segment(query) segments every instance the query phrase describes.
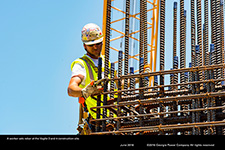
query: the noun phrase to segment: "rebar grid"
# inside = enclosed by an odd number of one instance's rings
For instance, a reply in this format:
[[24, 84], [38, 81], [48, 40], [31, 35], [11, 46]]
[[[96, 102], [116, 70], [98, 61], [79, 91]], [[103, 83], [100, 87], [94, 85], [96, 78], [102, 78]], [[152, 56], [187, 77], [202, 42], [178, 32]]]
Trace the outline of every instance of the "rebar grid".
[[[183, 83], [158, 85], [150, 87], [144, 87], [139, 85], [139, 87], [134, 87], [126, 89], [122, 88], [120, 83], [117, 91], [108, 90], [108, 91], [101, 94], [106, 95], [115, 95], [106, 105], [91, 108], [92, 112], [101, 109], [106, 109], [118, 117], [108, 116], [104, 114], [100, 114], [101, 118], [91, 120], [91, 124], [96, 124], [96, 122], [109, 122], [115, 126], [111, 131], [101, 131], [92, 133], [93, 135], [98, 134], [121, 134], [125, 133], [134, 134], [145, 134], [144, 130], [149, 134], [169, 134], [172, 129], [174, 134], [187, 134], [187, 130], [189, 134], [203, 134], [203, 131], [207, 130], [207, 134], [217, 134], [219, 130], [212, 127], [225, 125], [223, 119], [225, 116], [222, 112], [225, 108], [225, 106], [221, 104], [225, 102], [225, 87], [221, 85], [217, 87], [215, 83], [220, 82], [225, 80], [225, 78], [215, 79], [208, 78], [203, 80], [193, 81], [189, 80], [189, 82]], [[175, 72], [179, 74], [186, 72], [191, 73], [208, 72], [209, 78], [215, 70], [225, 68], [225, 64], [218, 64], [220, 65], [200, 66], [195, 67], [161, 71], [148, 73], [124, 75], [119, 77], [120, 78], [105, 79], [102, 84], [107, 84], [112, 81], [122, 83], [124, 79], [130, 80], [135, 79], [137, 80], [146, 77], [165, 75]], [[207, 85], [199, 89], [199, 91], [192, 87], [192, 85], [201, 85], [199, 84]], [[221, 102], [219, 105], [214, 102], [218, 98]], [[178, 87], [177, 89], [171, 90], [170, 86]], [[187, 89], [181, 89], [182, 86], [190, 87]], [[220, 113], [215, 114], [214, 112], [220, 110]], [[166, 89], [161, 93], [161, 88]], [[193, 90], [198, 91], [198, 93], [193, 93]], [[115, 98], [118, 93], [119, 97]], [[161, 129], [156, 130], [159, 126]], [[130, 95], [124, 93], [132, 93]], [[190, 128], [194, 129], [191, 132]], [[193, 101], [195, 101], [194, 106], [193, 105]], [[193, 121], [193, 115], [195, 116]]]
[[[165, 70], [165, 51], [167, 51], [165, 39], [166, 9], [166, 0], [159, 0], [160, 2], [158, 15], [160, 20], [160, 30], [158, 31], [160, 35], [159, 66], [159, 71], [153, 72], [146, 71], [144, 67], [148, 64], [147, 45], [147, 31], [149, 22], [147, 20], [147, 5], [151, 1], [141, 0], [136, 1], [140, 4], [139, 23], [139, 55], [138, 53], [139, 73], [135, 75], [134, 66], [129, 65], [128, 60], [130, 56], [129, 51], [130, 47], [129, 40], [131, 33], [130, 34], [129, 17], [138, 17], [130, 14], [130, 0], [126, 0], [126, 10], [121, 12], [125, 13], [125, 32], [123, 37], [125, 37], [124, 50], [119, 51], [118, 60], [118, 76], [112, 75], [115, 70], [112, 63], [111, 78], [105, 78], [100, 84], [104, 86], [103, 99], [98, 94], [97, 106], [90, 109], [97, 114], [97, 118], [90, 121], [90, 123], [96, 126], [96, 130], [90, 134], [97, 135], [105, 134], [144, 135], [166, 135], [225, 135], [225, 112], [225, 101], [224, 70], [225, 66], [224, 61], [224, 24], [223, 3], [219, 0], [203, 0], [190, 0], [190, 19], [189, 21], [187, 16], [189, 10], [184, 10], [187, 1], [182, 0], [174, 3], [173, 48], [173, 68], [170, 70]], [[187, 46], [186, 40], [189, 41], [187, 34], [191, 35], [190, 43], [191, 49], [190, 55], [186, 52]], [[186, 56], [191, 56], [191, 62], [188, 69], [186, 66]], [[180, 23], [180, 40], [177, 41], [177, 24]], [[107, 51], [110, 41], [106, 39], [106, 55], [109, 56], [109, 51]], [[177, 57], [177, 44], [178, 41], [180, 47], [180, 55]], [[177, 22], [177, 12], [180, 11], [180, 22]], [[187, 24], [190, 20], [192, 26], [189, 32]], [[111, 14], [108, 6], [108, 13], [107, 20], [110, 20]], [[151, 84], [146, 84], [149, 79], [154, 79]], [[211, 24], [208, 23], [209, 15], [211, 15]], [[211, 37], [208, 36], [209, 28], [211, 28]], [[123, 53], [125, 58], [123, 71]], [[109, 6], [111, 2], [111, 0], [107, 0]], [[108, 37], [110, 31], [106, 31]], [[165, 80], [169, 76], [170, 81]], [[207, 10], [210, 4], [211, 9]], [[204, 5], [204, 12], [201, 11]], [[106, 27], [111, 27], [108, 23]], [[112, 86], [115, 82], [117, 86]], [[180, 8], [177, 8], [179, 2]], [[130, 73], [127, 72], [130, 67]], [[204, 20], [201, 19], [203, 14]], [[110, 88], [107, 83], [111, 84]]]

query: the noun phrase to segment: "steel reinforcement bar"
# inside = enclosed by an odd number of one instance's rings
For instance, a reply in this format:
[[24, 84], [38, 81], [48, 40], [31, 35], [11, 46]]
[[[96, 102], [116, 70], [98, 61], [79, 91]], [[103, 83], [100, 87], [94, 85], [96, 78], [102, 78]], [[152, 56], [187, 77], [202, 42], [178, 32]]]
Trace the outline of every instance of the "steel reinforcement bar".
[[207, 127], [220, 126], [225, 126], [225, 121], [211, 121], [213, 122], [208, 122], [192, 123], [177, 124], [173, 125], [160, 125], [162, 124], [155, 126], [138, 127], [133, 128], [129, 128], [121, 129], [118, 131], [99, 132], [90, 133], [92, 134], [90, 135], [95, 135], [112, 134], [119, 134], [129, 132], [133, 132], [131, 133], [138, 132], [145, 132], [143, 131], [155, 132], [169, 130], [178, 129], [195, 128]]

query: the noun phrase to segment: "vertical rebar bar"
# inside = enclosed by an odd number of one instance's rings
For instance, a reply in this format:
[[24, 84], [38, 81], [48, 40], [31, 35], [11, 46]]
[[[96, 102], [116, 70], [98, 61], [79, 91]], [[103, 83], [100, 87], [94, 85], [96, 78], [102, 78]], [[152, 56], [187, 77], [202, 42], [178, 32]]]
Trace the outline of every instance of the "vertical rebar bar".
[[[140, 58], [140, 60], [139, 64], [140, 62], [139, 66], [140, 66], [139, 70], [143, 70], [144, 68], [144, 58]], [[144, 99], [144, 91], [145, 90], [141, 89], [139, 91], [139, 99]], [[143, 79], [141, 76], [139, 79], [139, 88], [144, 87], [144, 84]], [[140, 126], [144, 126], [143, 122], [143, 118], [141, 116], [139, 121], [141, 122], [139, 122]], [[142, 106], [140, 103], [139, 109], [139, 113], [142, 114], [143, 112]]]
[[[165, 0], [161, 0], [160, 7], [160, 70], [164, 70], [164, 62], [165, 64], [164, 60], [165, 46]], [[160, 84], [161, 82], [163, 86], [164, 82], [163, 84], [164, 81], [164, 77], [162, 75], [160, 78]]]
[[[216, 43], [216, 34], [217, 30], [216, 23], [216, 0], [211, 0], [211, 43], [214, 44]], [[213, 56], [212, 60], [213, 59], [217, 60], [217, 50], [214, 50], [212, 56]], [[215, 78], [217, 78], [217, 72], [214, 73]], [[213, 64], [216, 64], [216, 61], [214, 61]]]
[[[206, 25], [204, 23], [203, 26], [203, 58], [202, 56], [203, 60], [203, 65], [205, 66], [207, 64], [206, 61], [207, 57], [206, 59], [207, 47], [207, 42], [206, 38], [207, 40], [206, 33], [207, 35], [206, 31], [207, 33], [206, 29]], [[204, 72], [203, 70], [203, 75], [204, 77], [202, 78], [207, 79], [207, 74], [206, 69]], [[205, 82], [203, 85], [204, 89], [206, 86]]]
[[[221, 27], [222, 29], [221, 23], [222, 21], [221, 20], [222, 16], [220, 16], [224, 13], [221, 13], [221, 0], [216, 0], [216, 25], [217, 29], [216, 36], [216, 42], [215, 44], [217, 52], [217, 64], [220, 64], [224, 62], [222, 46], [223, 45], [222, 42], [222, 31]], [[223, 76], [223, 69], [221, 68], [219, 68], [217, 74], [217, 78], [222, 78]], [[222, 128], [223, 127], [219, 126], [217, 128], [216, 126], [216, 131], [217, 135], [222, 135]], [[221, 101], [221, 97], [217, 97], [216, 100], [216, 106], [220, 106], [222, 105]], [[216, 114], [218, 114], [222, 112], [222, 110], [216, 110]], [[218, 84], [216, 85], [221, 85], [221, 81], [220, 81], [216, 83]], [[222, 10], [223, 12], [223, 9]], [[217, 121], [217, 118], [216, 119]]]
[[144, 30], [143, 25], [144, 25], [144, 21], [143, 18], [144, 20], [143, 14], [144, 16], [143, 9], [143, 4], [144, 0], [140, 0], [140, 25], [139, 29], [140, 27], [139, 38], [139, 62], [141, 57], [142, 59], [143, 57], [143, 52], [144, 54], [143, 48], [144, 50], [144, 44], [143, 46], [144, 42], [144, 37], [143, 39], [144, 34]]
[[[170, 75], [170, 84], [174, 84], [174, 74], [172, 72]], [[173, 90], [174, 88], [174, 86], [170, 86], [169, 89], [169, 90]], [[173, 68], [172, 68], [169, 70], [173, 70]]]
[[[158, 86], [158, 76], [156, 74], [154, 77], [154, 86]], [[157, 90], [159, 89], [155, 88], [152, 90], [159, 91]]]
[[[216, 0], [216, 36], [215, 45], [217, 58], [216, 61], [217, 59], [217, 64], [221, 64], [223, 62], [222, 59], [222, 49], [221, 34], [221, 23], [220, 19], [221, 21], [220, 5], [220, 0]], [[221, 77], [222, 73], [222, 69], [220, 68], [218, 69], [217, 70], [217, 78], [221, 78], [222, 76]], [[221, 83], [221, 81], [217, 82], [217, 85], [220, 85]]]
[[[186, 29], [187, 21], [186, 20], [187, 12], [188, 11], [184, 10], [184, 14], [183, 21], [184, 25], [182, 26], [184, 26], [183, 37], [183, 48], [184, 52], [183, 50], [183, 55], [184, 59], [183, 57], [184, 63], [183, 61], [184, 67], [185, 69], [186, 67], [186, 37], [187, 33], [186, 35]], [[184, 74], [184, 83], [187, 83], [188, 81], [188, 76], [186, 72]], [[187, 85], [184, 85], [184, 88], [187, 89]]]
[[[199, 45], [196, 45], [196, 57], [197, 63], [196, 61], [196, 66], [199, 66], [200, 62], [200, 57], [201, 57], [200, 53], [200, 49]], [[195, 77], [195, 81], [200, 81], [200, 71], [196, 71]], [[200, 103], [201, 99], [195, 99], [195, 108], [200, 108]], [[200, 84], [198, 83], [195, 85], [196, 89], [195, 94], [200, 94]], [[200, 122], [200, 112], [196, 112], [195, 121], [196, 122]], [[195, 134], [200, 135], [200, 130], [195, 130]]]
[[[195, 112], [194, 111], [191, 113], [192, 119], [192, 123], [194, 123], [196, 118], [195, 116], [196, 116]], [[195, 86], [196, 88], [195, 84], [192, 84], [191, 88], [192, 86], [192, 94], [195, 94], [196, 93], [196, 89]], [[191, 79], [192, 82], [195, 81], [195, 72], [193, 71], [191, 72], [192, 76], [191, 74], [192, 78]], [[192, 109], [193, 109], [197, 108], [194, 106], [196, 106], [196, 102], [194, 98], [192, 101]], [[192, 135], [196, 135], [196, 131], [195, 128], [192, 128]], [[191, 64], [192, 65], [188, 67], [194, 66], [192, 67], [196, 67]]]
[[[212, 65], [216, 63], [215, 50], [214, 44], [210, 44], [210, 65]], [[214, 69], [210, 70], [210, 79], [214, 79], [216, 78], [216, 74], [215, 69], [213, 70]], [[211, 121], [215, 121], [216, 119], [216, 117], [215, 110], [211, 110]], [[215, 84], [214, 82], [210, 82], [210, 86], [211, 92], [215, 92]], [[215, 105], [215, 97], [211, 98], [211, 107], [214, 107]], [[215, 131], [214, 129], [213, 131]], [[213, 134], [215, 134], [214, 132]]]
[[[98, 80], [102, 79], [102, 59], [100, 56], [98, 59]], [[101, 95], [98, 95], [97, 98], [97, 106], [100, 106], [101, 104]], [[99, 132], [100, 130], [100, 123], [98, 120], [96, 123], [96, 131]], [[97, 109], [97, 111], [96, 118], [99, 119], [100, 117], [100, 112], [101, 114], [100, 109]]]
[[[177, 2], [174, 2], [174, 7], [173, 11], [174, 9], [173, 14], [173, 59], [177, 54]], [[174, 64], [174, 59], [173, 61], [173, 66]], [[174, 66], [173, 67], [174, 69]]]
[[[177, 54], [177, 2], [174, 2], [174, 7], [173, 11], [174, 9], [173, 16], [173, 69], [177, 69], [179, 68], [176, 68], [175, 64], [175, 60], [174, 59]], [[177, 77], [174, 77], [178, 74], [174, 75], [176, 74], [173, 74], [173, 79], [171, 83], [174, 84], [175, 84], [175, 78]], [[177, 87], [172, 87], [172, 89], [174, 89]]]
[[[202, 25], [202, 18], [201, 7], [202, 9], [201, 4], [201, 0], [197, 0], [197, 6], [196, 4], [197, 8], [197, 45], [199, 45], [199, 58], [198, 62], [199, 60], [198, 66], [202, 66], [202, 28], [203, 30]], [[199, 71], [199, 77], [201, 81], [202, 79], [202, 71]]]
[[204, 40], [203, 43], [204, 41], [203, 47], [204, 45], [203, 52], [203, 63], [204, 61], [203, 65], [207, 65], [207, 60], [206, 62], [207, 57], [206, 57], [208, 50], [209, 45], [208, 44], [209, 37], [208, 36], [208, 31], [209, 27], [207, 26], [209, 26], [208, 19], [209, 18], [208, 11], [208, 0], [204, 0], [204, 28], [203, 26], [204, 30], [204, 37], [203, 35]]
[[[185, 21], [184, 17], [185, 19], [184, 14], [184, 0], [180, 0], [180, 68], [185, 68], [185, 44], [184, 45], [185, 41], [184, 43], [185, 39]], [[184, 74], [183, 71], [180, 75], [180, 83], [184, 83], [185, 82], [184, 78]], [[181, 85], [181, 89], [184, 89], [184, 87], [185, 86]]]
[[[164, 70], [164, 65], [165, 61], [164, 61], [165, 45], [165, 0], [161, 0], [160, 7], [160, 70]], [[160, 85], [164, 85], [164, 76], [162, 75], [160, 75]]]
[[[165, 61], [164, 61], [165, 45], [165, 0], [161, 0], [160, 7], [160, 70], [164, 70], [164, 65]], [[160, 75], [160, 85], [164, 85], [164, 75]], [[161, 87], [160, 90], [160, 97], [163, 97], [164, 93], [164, 87]], [[159, 102], [159, 112], [163, 112], [163, 109], [162, 102]], [[159, 117], [160, 124], [164, 124], [163, 121], [164, 123], [163, 115], [159, 115], [160, 119]], [[161, 135], [165, 134], [160, 130], [159, 134]]]
[[[210, 122], [211, 120], [211, 113], [209, 109], [207, 112], [207, 122]], [[210, 83], [211, 82], [207, 82], [206, 87], [206, 89], [208, 93], [211, 92]], [[211, 79], [210, 74], [210, 70], [206, 70], [205, 73], [206, 71], [206, 78], [207, 80]], [[207, 98], [207, 106], [208, 108], [211, 107], [211, 98], [209, 98], [211, 97]], [[208, 129], [208, 135], [212, 134], [211, 133], [211, 131], [209, 127]]]
[[[135, 79], [134, 78], [130, 78], [130, 89], [136, 88], [135, 87]], [[130, 67], [130, 73], [131, 75], [134, 74], [134, 67]], [[132, 90], [130, 94], [134, 93], [133, 92]]]
[[[130, 0], [126, 0], [126, 8], [125, 23], [125, 44], [124, 48], [125, 48], [124, 65], [124, 75], [128, 75], [129, 61], [129, 57], [128, 59], [129, 53], [129, 38], [130, 22]], [[128, 87], [128, 81], [126, 78], [124, 81], [124, 89], [127, 89]]]
[[[122, 71], [123, 65], [122, 67], [123, 52], [121, 51], [119, 51], [118, 56], [118, 77], [121, 77], [122, 75]], [[120, 92], [121, 88], [121, 80], [118, 80], [118, 94], [117, 103], [121, 102], [122, 97], [122, 93]], [[117, 122], [116, 130], [120, 130], [119, 129], [121, 125], [121, 119], [118, 119]], [[117, 116], [119, 117], [121, 114], [121, 107], [118, 106], [117, 109]]]
[[[221, 14], [220, 15], [221, 19], [220, 17], [221, 25], [221, 36], [222, 48], [221, 53], [222, 51], [222, 63], [225, 63], [224, 56], [225, 58], [225, 54], [223, 53], [225, 53], [224, 48], [224, 9], [223, 11], [224, 7], [224, 3], [223, 0], [221, 0], [220, 11]], [[222, 73], [221, 77], [224, 78], [225, 76], [225, 70], [223, 69], [222, 68]], [[222, 81], [222, 85], [224, 85], [225, 81]]]
[[[223, 0], [221, 0], [220, 9], [220, 13], [222, 14], [220, 14], [221, 28], [221, 35], [222, 49], [222, 63], [224, 63], [224, 9], [223, 11], [224, 7], [224, 3]], [[224, 70], [223, 68], [222, 77], [223, 79], [224, 76]]]
[[[143, 0], [143, 5], [142, 3], [143, 11], [143, 45], [144, 57], [143, 55], [144, 61], [144, 65], [145, 67], [148, 63], [148, 44], [147, 46], [148, 42], [148, 37], [147, 26], [148, 28], [147, 19], [147, 0]], [[148, 78], [146, 78], [142, 81], [144, 81], [144, 86], [146, 87], [148, 86], [148, 82], [149, 82]]]
[[[116, 76], [114, 75], [115, 73], [115, 64], [113, 63], [111, 63], [111, 69], [110, 78], [112, 79]], [[115, 85], [114, 81], [111, 81], [110, 84], [110, 90], [113, 91], [114, 91]], [[114, 98], [114, 94], [110, 94], [110, 98]]]
[[[178, 64], [179, 64], [178, 60], [178, 56], [176, 56], [173, 58], [174, 62], [174, 66], [173, 64], [174, 68], [174, 69], [178, 69]], [[178, 82], [178, 73], [174, 73], [174, 84], [177, 84]], [[173, 88], [177, 90], [179, 88], [176, 86]]]
[[196, 46], [195, 37], [195, 0], [191, 0], [191, 62], [192, 66], [195, 66], [195, 44]]
[[[105, 40], [105, 54], [104, 75], [105, 78], [108, 77], [109, 71], [109, 63], [110, 47], [110, 37], [111, 21], [111, 0], [107, 0], [107, 8], [106, 23]], [[107, 105], [107, 94], [105, 94], [103, 98], [103, 105]], [[102, 130], [105, 131], [106, 129], [106, 123], [107, 122], [103, 121], [102, 126]], [[106, 92], [108, 88], [108, 84], [109, 83], [105, 82], [104, 87], [104, 92]], [[107, 113], [107, 108], [104, 108], [103, 113], [103, 117], [105, 117]]]
[[123, 67], [122, 62], [123, 57], [123, 53], [124, 52], [120, 51], [118, 53], [118, 77], [121, 77], [122, 75], [122, 71]]
[[144, 57], [144, 66], [148, 64], [148, 45], [147, 47], [148, 41], [148, 37], [147, 26], [148, 28], [147, 23], [147, 0], [143, 0], [143, 5], [142, 3], [143, 7], [143, 41]]

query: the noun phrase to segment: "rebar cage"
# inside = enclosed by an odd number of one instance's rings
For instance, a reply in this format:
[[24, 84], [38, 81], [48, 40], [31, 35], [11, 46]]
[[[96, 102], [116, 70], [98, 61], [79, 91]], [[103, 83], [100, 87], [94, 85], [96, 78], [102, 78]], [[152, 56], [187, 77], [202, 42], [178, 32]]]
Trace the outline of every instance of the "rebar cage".
[[[105, 134], [132, 135], [216, 135], [225, 135], [225, 122], [224, 117], [225, 105], [224, 67], [224, 29], [223, 0], [203, 0], [189, 0], [190, 8], [190, 20], [187, 20], [187, 10], [184, 10], [184, 0], [174, 1], [173, 14], [173, 52], [172, 66], [171, 70], [165, 70], [165, 22], [166, 0], [126, 0], [125, 10], [120, 10], [120, 12], [125, 13], [125, 17], [116, 21], [111, 21], [111, 9], [119, 10], [112, 6], [112, 2], [117, 0], [105, 0], [104, 15], [104, 29], [105, 39], [104, 52], [106, 59], [104, 74], [105, 78], [111, 71], [111, 78], [106, 78], [101, 83], [104, 87], [103, 98], [102, 102], [100, 94], [96, 102], [97, 106], [90, 109], [97, 113], [97, 119], [92, 119], [90, 123], [95, 125], [95, 131], [90, 134], [95, 135]], [[145, 55], [148, 50], [148, 39], [153, 37], [147, 37], [148, 27], [147, 4], [153, 4], [155, 11], [159, 13], [155, 15], [160, 19], [159, 30], [160, 37], [159, 38], [159, 71], [154, 70], [152, 66], [151, 70], [146, 69], [146, 65], [156, 65], [157, 46], [154, 46], [155, 52], [154, 62], [149, 62], [149, 55]], [[115, 49], [110, 44], [115, 39], [111, 35], [111, 30], [118, 31], [110, 26], [115, 22], [124, 20], [124, 33], [121, 33], [124, 40], [123, 50], [118, 50], [117, 72], [118, 76], [113, 76], [116, 69], [114, 62], [109, 69], [109, 63], [110, 49]], [[131, 55], [129, 42], [134, 32], [130, 32], [129, 19], [133, 17], [139, 20], [138, 40], [139, 51], [137, 55]], [[140, 11], [138, 15], [134, 13], [130, 13], [131, 9], [130, 2], [138, 2]], [[134, 71], [134, 67], [128, 62], [129, 58], [138, 58], [138, 71]], [[179, 42], [177, 42], [177, 29], [178, 8], [180, 13], [179, 16], [180, 21]], [[191, 56], [191, 61], [188, 67], [186, 67], [186, 57]], [[190, 36], [190, 43], [186, 42], [188, 33]], [[179, 46], [179, 57], [177, 54], [177, 43]], [[186, 50], [188, 43], [190, 46], [190, 52]], [[187, 28], [187, 21], [190, 21], [190, 28]], [[99, 65], [99, 72], [101, 72], [101, 65]], [[202, 6], [204, 6], [204, 12], [202, 12]], [[101, 73], [99, 73], [99, 79], [101, 79]], [[204, 17], [204, 24], [201, 22]], [[150, 51], [154, 51], [150, 47]], [[124, 69], [122, 68], [124, 61]], [[169, 82], [164, 81], [169, 79]]]

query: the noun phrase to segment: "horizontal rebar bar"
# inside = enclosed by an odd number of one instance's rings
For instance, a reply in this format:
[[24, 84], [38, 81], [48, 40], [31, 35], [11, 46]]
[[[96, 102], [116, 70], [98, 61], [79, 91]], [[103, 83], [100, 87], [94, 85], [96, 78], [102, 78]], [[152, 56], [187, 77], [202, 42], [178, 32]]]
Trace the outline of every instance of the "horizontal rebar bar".
[[192, 72], [208, 70], [212, 70], [221, 68], [225, 68], [225, 63], [223, 63], [221, 64], [212, 65], [206, 66], [200, 66], [189, 68], [185, 68], [169, 70], [163, 70], [156, 72], [152, 72], [136, 74], [125, 75], [118, 77], [112, 78], [114, 79], [104, 78], [106, 79], [102, 81], [111, 81], [124, 79], [131, 78], [141, 78], [153, 76], [160, 75], [172, 74], [177, 73], [188, 72]]
[[137, 100], [131, 101], [119, 102], [119, 104], [114, 104], [101, 106], [93, 107], [91, 109], [93, 112], [93, 109], [103, 108], [118, 107], [129, 105], [143, 104], [148, 103], [160, 102], [160, 101], [164, 102], [169, 101], [174, 101], [185, 100], [192, 99], [209, 98], [221, 96], [225, 96], [225, 92], [209, 92], [211, 93], [205, 92], [207, 93], [199, 94], [194, 94], [178, 96], [168, 97], [155, 98], [149, 99]]
[[221, 109], [225, 108], [225, 106], [219, 106], [215, 107], [211, 107], [201, 108], [195, 109], [183, 110], [177, 111], [161, 112], [153, 113], [149, 114], [145, 114], [133, 115], [128, 116], [112, 117], [108, 118], [96, 119], [92, 119], [91, 122], [97, 121], [112, 120], [123, 119], [127, 118], [140, 117], [145, 117], [159, 115], [172, 114], [177, 113], [188, 112], [203, 111], [212, 110]]
[[[100, 93], [104, 95], [105, 94], [114, 94], [120, 92], [125, 92], [132, 91], [141, 90], [152, 89], [164, 87], [179, 86], [183, 85], [196, 84], [205, 83], [212, 82], [212, 83], [220, 81], [225, 81], [225, 77], [224, 79], [211, 79], [199, 81], [195, 81], [184, 83], [173, 84], [163, 85], [154, 86], [148, 87], [134, 88], [130, 89], [126, 89], [115, 91], [111, 91]], [[151, 91], [151, 93], [154, 93], [159, 91]], [[175, 90], [178, 91], [180, 90]]]
[[142, 127], [126, 128], [122, 128], [118, 131], [113, 131], [101, 132], [97, 132], [91, 133], [91, 135], [95, 135], [108, 134], [118, 134], [128, 132], [139, 132], [148, 131], [153, 132], [163, 130], [181, 129], [186, 128], [195, 128], [206, 127], [221, 126], [225, 126], [225, 121], [213, 121], [211, 122], [207, 122], [191, 123], [180, 124], [172, 125], [160, 125], [162, 124], [155, 126], [148, 126]]

